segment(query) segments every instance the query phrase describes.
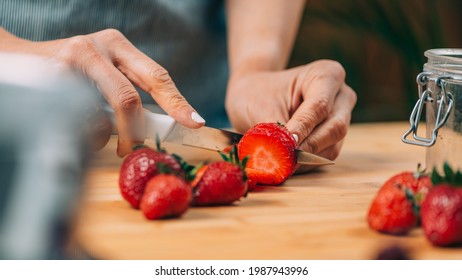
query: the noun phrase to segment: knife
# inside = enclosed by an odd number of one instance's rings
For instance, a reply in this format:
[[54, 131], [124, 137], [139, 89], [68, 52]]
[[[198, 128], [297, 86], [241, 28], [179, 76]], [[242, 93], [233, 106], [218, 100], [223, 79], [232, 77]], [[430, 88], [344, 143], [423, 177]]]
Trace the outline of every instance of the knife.
[[[144, 109], [144, 113], [147, 137], [155, 140], [157, 136], [162, 142], [166, 142], [176, 144], [198, 148], [215, 151], [221, 151], [233, 144], [237, 144], [244, 135], [227, 130], [213, 128], [205, 126], [195, 129], [188, 128], [178, 123], [169, 115], [154, 113]], [[304, 165], [317, 166], [334, 164], [334, 162], [325, 158], [315, 155], [311, 153], [296, 149], [297, 159], [297, 163]], [[103, 110], [106, 112], [115, 129], [116, 123], [113, 109], [107, 105], [102, 105]]]

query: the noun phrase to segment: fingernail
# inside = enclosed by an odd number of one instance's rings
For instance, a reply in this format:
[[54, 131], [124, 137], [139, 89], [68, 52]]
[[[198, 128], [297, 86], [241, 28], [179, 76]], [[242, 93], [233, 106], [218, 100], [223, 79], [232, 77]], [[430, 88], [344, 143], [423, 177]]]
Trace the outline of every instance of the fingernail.
[[293, 138], [294, 138], [296, 143], [298, 143], [298, 141], [299, 139], [297, 134], [292, 134]]
[[198, 113], [194, 111], [195, 112], [192, 112], [191, 116], [192, 120], [193, 120], [197, 123], [203, 124], [204, 122], [205, 124], [205, 121]]

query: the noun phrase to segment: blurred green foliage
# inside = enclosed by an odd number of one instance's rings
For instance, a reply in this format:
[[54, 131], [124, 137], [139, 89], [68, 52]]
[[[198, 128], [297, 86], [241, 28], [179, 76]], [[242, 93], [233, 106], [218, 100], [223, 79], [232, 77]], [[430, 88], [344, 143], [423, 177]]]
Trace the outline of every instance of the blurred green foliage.
[[307, 3], [299, 33], [290, 62], [290, 66], [305, 64], [317, 59], [327, 58], [339, 61], [347, 72], [347, 83], [358, 93], [358, 102], [353, 114], [353, 122], [388, 121], [407, 120], [417, 98], [416, 75], [421, 71], [426, 59], [423, 54], [425, 50], [436, 48], [453, 48], [462, 47], [462, 19], [460, 15], [462, 8], [462, 1], [450, 0], [341, 0], [332, 1], [312, 0]]

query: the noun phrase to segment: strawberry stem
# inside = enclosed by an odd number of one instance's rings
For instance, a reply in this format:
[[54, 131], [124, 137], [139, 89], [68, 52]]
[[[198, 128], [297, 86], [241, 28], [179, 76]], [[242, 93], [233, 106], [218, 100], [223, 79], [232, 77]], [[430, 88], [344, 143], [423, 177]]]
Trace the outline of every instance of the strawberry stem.
[[143, 148], [147, 148], [148, 147], [144, 144], [136, 144], [132, 146], [132, 151], [138, 150]]
[[160, 139], [159, 134], [156, 134], [156, 145], [157, 151], [164, 153], [168, 152], [162, 147], [161, 148], [161, 143]]
[[224, 161], [229, 162], [238, 166], [243, 172], [245, 182], [248, 178], [247, 175], [245, 171], [245, 168], [249, 158], [248, 156], [244, 157], [241, 162], [239, 159], [237, 146], [233, 144], [229, 152], [229, 156], [220, 151], [219, 152], [220, 156], [222, 157]]
[[413, 212], [418, 218], [420, 215], [420, 206], [418, 202], [419, 198], [416, 194], [415, 196], [411, 189], [407, 188], [404, 189], [404, 190], [406, 197], [407, 200], [411, 202]]
[[[192, 182], [196, 177], [197, 172], [206, 164], [204, 163], [200, 163], [187, 172], [186, 173], [186, 180], [190, 182]], [[192, 166], [191, 164], [190, 166]]]
[[279, 126], [284, 127], [285, 125], [284, 124], [278, 121], [276, 122]]
[[187, 162], [180, 156], [176, 154], [172, 154], [173, 157], [177, 160], [180, 165], [182, 169], [185, 173], [185, 180], [189, 182], [193, 181], [195, 179], [197, 171], [207, 163], [201, 163], [196, 166], [192, 165]]
[[227, 162], [231, 162], [230, 158], [225, 154], [221, 152], [219, 152], [219, 153], [223, 160]]
[[156, 164], [158, 170], [160, 174], [172, 174], [173, 172], [173, 171], [167, 164], [160, 162]]
[[418, 179], [423, 176], [426, 175], [425, 172], [427, 170], [423, 169], [422, 170], [422, 166], [421, 163], [418, 163], [417, 166], [417, 168], [415, 172], [413, 172], [413, 174], [414, 178]]

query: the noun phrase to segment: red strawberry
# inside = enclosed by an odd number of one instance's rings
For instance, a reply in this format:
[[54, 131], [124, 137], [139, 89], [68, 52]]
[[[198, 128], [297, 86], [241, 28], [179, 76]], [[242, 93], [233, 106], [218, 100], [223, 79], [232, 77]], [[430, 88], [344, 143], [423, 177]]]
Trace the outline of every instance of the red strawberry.
[[418, 212], [422, 199], [431, 187], [431, 183], [429, 177], [419, 172], [403, 172], [390, 178], [382, 185], [372, 203], [369, 210], [367, 218], [370, 227], [375, 230], [386, 233], [395, 234], [404, 234], [417, 225], [419, 220]]
[[141, 199], [140, 208], [146, 218], [151, 220], [165, 218], [181, 216], [189, 207], [192, 195], [192, 191], [190, 186], [184, 179], [172, 174], [159, 174], [149, 180], [146, 185], [145, 191]]
[[121, 166], [119, 178], [119, 187], [123, 198], [129, 202], [132, 207], [138, 209], [140, 200], [144, 192], [146, 182], [155, 175], [159, 174], [159, 166], [165, 165], [174, 173], [182, 175], [184, 173], [178, 161], [170, 154], [163, 152], [156, 151], [148, 147], [142, 145], [135, 148], [133, 152], [128, 155], [124, 160]]
[[[257, 186], [258, 174], [257, 172], [252, 172], [248, 173], [246, 170], [247, 177], [247, 191], [250, 192], [254, 190], [255, 190], [256, 186]], [[245, 169], [247, 170], [249, 169]]]
[[297, 166], [296, 159], [296, 141], [287, 129], [283, 125], [276, 123], [260, 123], [249, 129], [243, 136], [238, 144], [239, 158], [249, 157], [246, 169], [247, 174], [256, 184], [277, 185], [282, 184], [289, 176], [293, 174]]
[[422, 205], [421, 212], [423, 230], [427, 238], [433, 245], [440, 246], [446, 246], [462, 244], [462, 174], [459, 170], [455, 174], [451, 169], [448, 164], [444, 164], [445, 177], [440, 176], [435, 168], [432, 174], [432, 179], [434, 186], [429, 192]]
[[231, 150], [229, 158], [224, 156], [225, 161], [211, 163], [200, 168], [191, 184], [194, 189], [193, 194], [193, 202], [195, 206], [216, 205], [225, 205], [230, 204], [238, 200], [247, 193], [247, 178], [244, 170], [246, 161], [239, 162], [234, 146]]

